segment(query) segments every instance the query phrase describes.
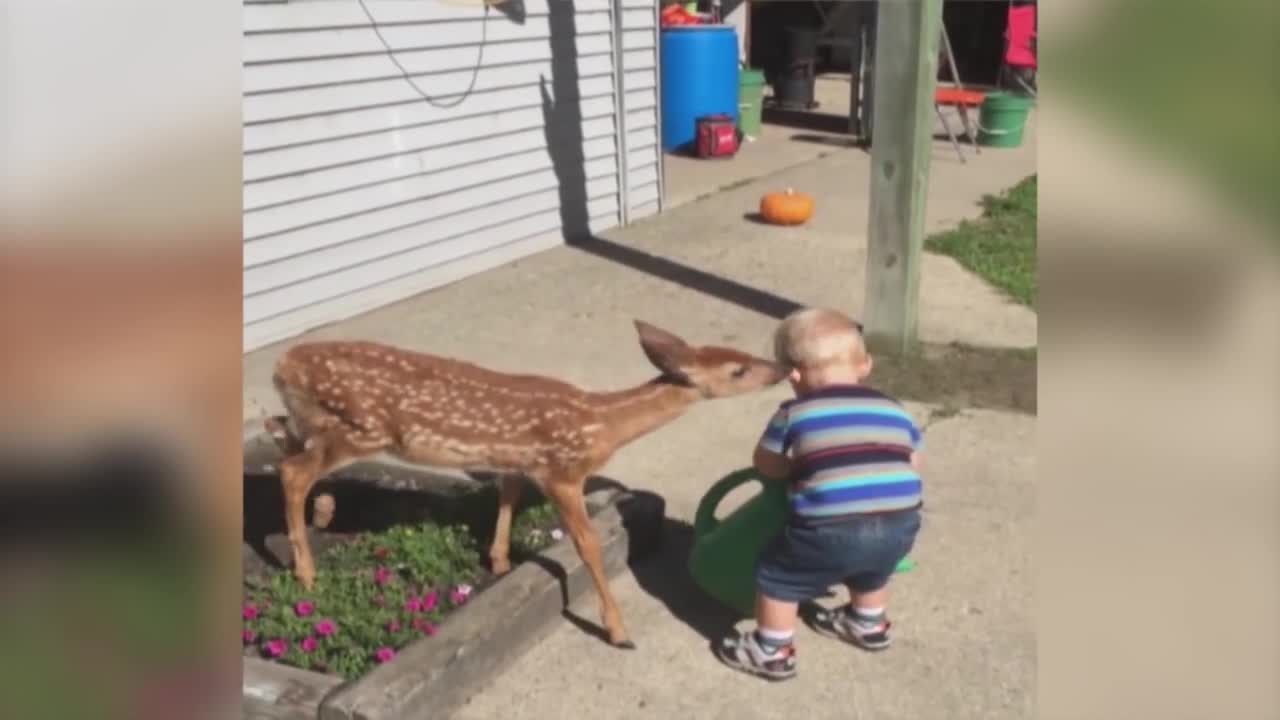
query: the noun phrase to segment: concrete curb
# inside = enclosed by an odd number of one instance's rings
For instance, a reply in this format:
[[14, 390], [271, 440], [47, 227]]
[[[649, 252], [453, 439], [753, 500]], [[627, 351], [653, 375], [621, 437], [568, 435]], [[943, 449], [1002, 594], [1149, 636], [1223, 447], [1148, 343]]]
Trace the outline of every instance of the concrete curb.
[[[593, 592], [589, 574], [568, 537], [524, 563], [449, 616], [435, 636], [418, 640], [402, 649], [394, 660], [353, 681], [344, 682], [338, 678], [251, 658], [245, 659], [242, 688], [244, 717], [259, 720], [383, 720], [417, 718], [447, 718], [560, 623], [566, 622], [562, 612], [583, 593]], [[646, 554], [659, 546], [666, 505], [659, 496], [613, 488], [590, 494], [586, 504], [600, 538], [606, 573], [612, 578], [627, 567], [627, 561]]]

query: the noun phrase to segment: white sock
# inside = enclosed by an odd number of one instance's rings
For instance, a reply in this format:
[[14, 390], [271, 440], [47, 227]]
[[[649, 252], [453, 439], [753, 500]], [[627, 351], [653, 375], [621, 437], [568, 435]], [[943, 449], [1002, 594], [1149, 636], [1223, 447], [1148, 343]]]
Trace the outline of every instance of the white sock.
[[856, 624], [865, 629], [873, 629], [881, 625], [884, 620], [886, 610], [882, 607], [876, 608], [851, 608], [850, 617]]
[[792, 643], [794, 636], [794, 631], [780, 631], [770, 630], [763, 628], [757, 628], [755, 632], [756, 640], [767, 654], [772, 654]]

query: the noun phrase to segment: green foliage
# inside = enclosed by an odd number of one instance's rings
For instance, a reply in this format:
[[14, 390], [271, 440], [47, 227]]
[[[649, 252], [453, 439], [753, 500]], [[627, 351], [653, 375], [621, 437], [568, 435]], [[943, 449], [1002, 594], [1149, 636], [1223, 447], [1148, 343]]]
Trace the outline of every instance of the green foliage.
[[[490, 578], [482, 563], [483, 550], [475, 528], [465, 524], [441, 525], [426, 523], [361, 535], [332, 548], [317, 558], [316, 587], [307, 592], [288, 571], [273, 575], [266, 586], [250, 592], [244, 601], [244, 643], [254, 651], [287, 664], [355, 679], [415, 639], [430, 636], [450, 612], [466, 602], [474, 587]], [[543, 502], [520, 512], [513, 521], [511, 551], [513, 561], [537, 552], [552, 542], [556, 511]]]
[[1035, 307], [1038, 290], [1037, 243], [1037, 176], [1033, 174], [999, 196], [987, 196], [983, 198], [984, 216], [977, 220], [963, 222], [956, 228], [933, 235], [926, 240], [925, 249], [954, 257], [962, 265], [1023, 304]]

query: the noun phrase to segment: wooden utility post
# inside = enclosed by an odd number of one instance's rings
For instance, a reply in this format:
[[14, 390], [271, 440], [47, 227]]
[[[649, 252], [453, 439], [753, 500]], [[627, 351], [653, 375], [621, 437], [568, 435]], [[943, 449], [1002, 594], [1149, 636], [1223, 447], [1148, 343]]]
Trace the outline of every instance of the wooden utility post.
[[881, 347], [904, 353], [916, 344], [920, 262], [923, 241], [934, 111], [934, 100], [943, 0], [891, 0], [878, 3], [874, 73], [875, 99], [872, 118], [870, 201], [864, 321], [868, 338]]

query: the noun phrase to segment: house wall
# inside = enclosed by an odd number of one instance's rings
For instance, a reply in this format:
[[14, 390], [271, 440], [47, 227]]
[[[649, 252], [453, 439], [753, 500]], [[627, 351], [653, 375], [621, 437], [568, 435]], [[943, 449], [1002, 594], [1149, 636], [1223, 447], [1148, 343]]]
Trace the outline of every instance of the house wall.
[[[430, 1], [365, 0], [379, 26], [376, 32], [358, 1], [294, 0], [281, 3], [246, 2], [244, 9], [244, 349], [248, 351], [557, 245], [568, 235], [601, 231], [660, 209], [660, 194], [656, 110], [657, 65], [654, 0], [535, 0], [484, 9]], [[411, 79], [392, 61], [384, 41]]]

